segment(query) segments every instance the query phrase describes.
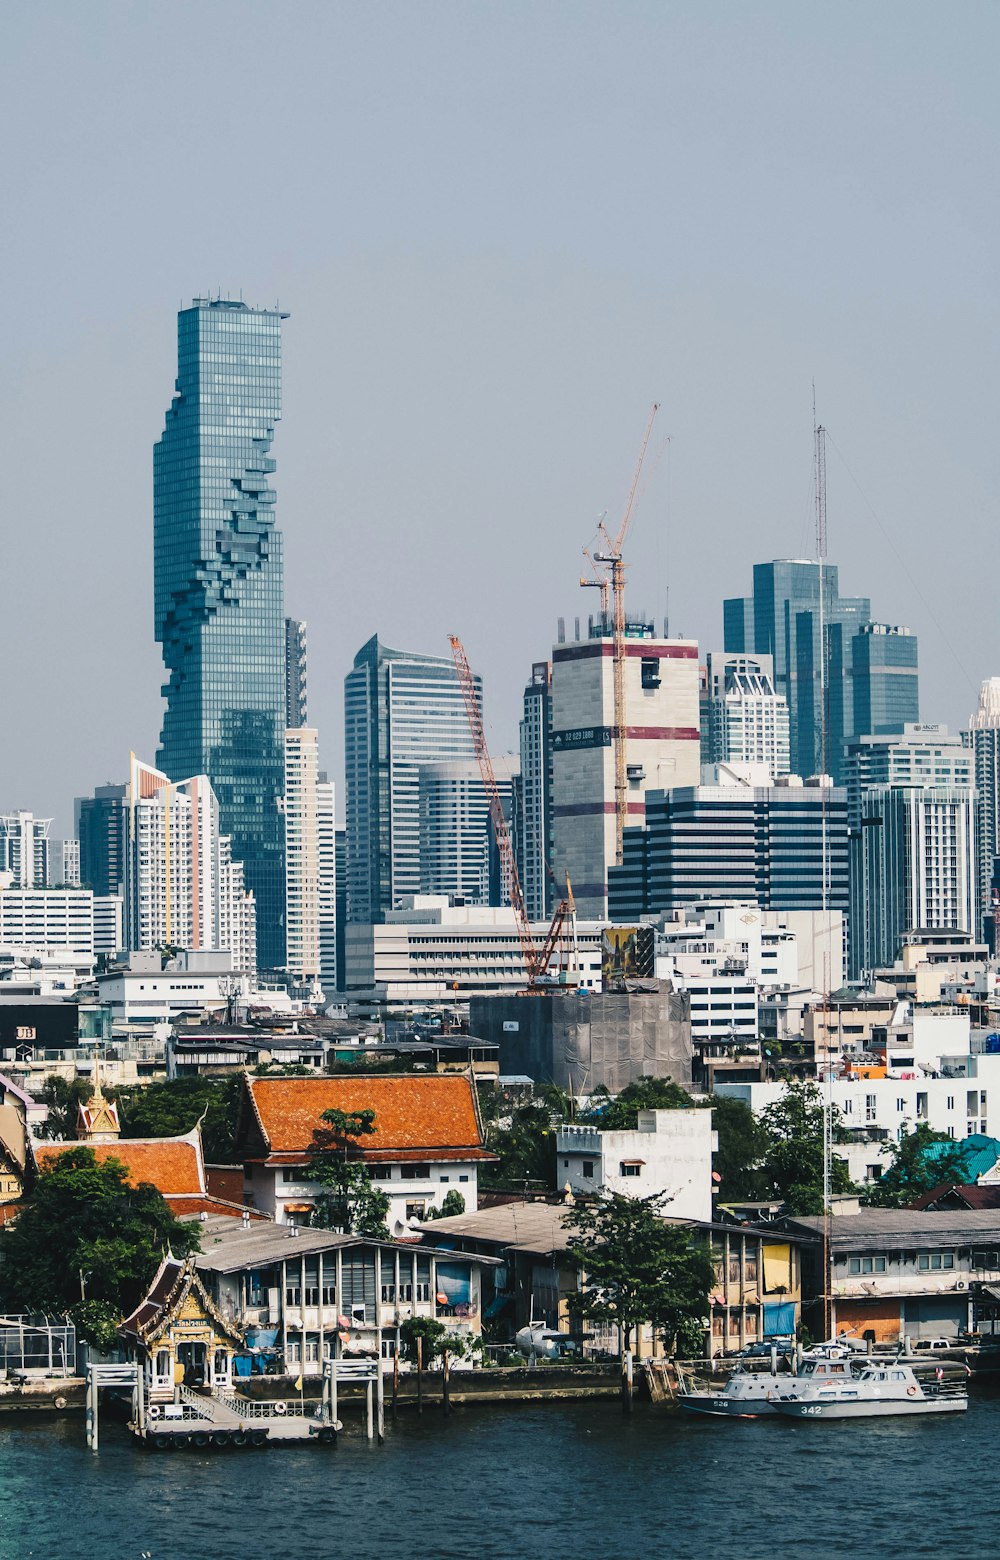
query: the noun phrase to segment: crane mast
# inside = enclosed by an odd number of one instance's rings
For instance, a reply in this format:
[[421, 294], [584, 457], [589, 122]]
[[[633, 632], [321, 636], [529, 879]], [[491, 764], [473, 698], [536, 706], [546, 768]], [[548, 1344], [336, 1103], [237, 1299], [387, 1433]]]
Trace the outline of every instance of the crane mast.
[[624, 831], [627, 819], [627, 716], [625, 690], [626, 635], [625, 592], [625, 569], [622, 553], [634, 510], [639, 481], [654, 420], [660, 405], [654, 402], [646, 425], [623, 516], [617, 536], [612, 541], [602, 520], [600, 528], [608, 550], [594, 554], [594, 561], [610, 566], [613, 607], [613, 673], [616, 836], [615, 845], [615, 859], [617, 866], [623, 863]]

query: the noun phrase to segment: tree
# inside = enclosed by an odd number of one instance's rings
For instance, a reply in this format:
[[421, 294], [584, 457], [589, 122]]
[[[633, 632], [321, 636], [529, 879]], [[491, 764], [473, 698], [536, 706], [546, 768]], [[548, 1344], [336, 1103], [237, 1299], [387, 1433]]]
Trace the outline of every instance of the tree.
[[84, 1338], [105, 1349], [122, 1317], [130, 1312], [146, 1292], [162, 1256], [168, 1250], [181, 1257], [199, 1248], [198, 1224], [178, 1221], [154, 1185], [130, 1185], [126, 1167], [112, 1156], [99, 1164], [92, 1148], [81, 1144], [60, 1154], [39, 1177], [31, 1197], [15, 1222], [0, 1231], [0, 1309], [70, 1315]]
[[48, 1114], [39, 1131], [39, 1137], [51, 1140], [67, 1140], [76, 1136], [79, 1104], [88, 1102], [93, 1093], [93, 1086], [86, 1078], [78, 1077], [68, 1080], [57, 1075], [49, 1075], [36, 1098], [48, 1106]]
[[430, 1317], [413, 1317], [406, 1320], [400, 1325], [400, 1339], [402, 1346], [402, 1358], [415, 1367], [417, 1363], [417, 1339], [421, 1340], [421, 1368], [430, 1368], [446, 1349], [452, 1358], [462, 1358], [477, 1350], [478, 1340], [448, 1331], [444, 1324]]
[[667, 1223], [662, 1216], [663, 1197], [631, 1198], [613, 1193], [608, 1199], [568, 1210], [564, 1222], [573, 1235], [568, 1248], [582, 1272], [585, 1287], [570, 1299], [570, 1307], [579, 1317], [618, 1324], [623, 1351], [631, 1348], [633, 1331], [643, 1322], [655, 1326], [669, 1347], [682, 1327], [706, 1314], [708, 1293], [715, 1279], [710, 1251], [684, 1225]]
[[357, 1139], [375, 1133], [375, 1111], [368, 1109], [350, 1112], [332, 1108], [321, 1113], [323, 1125], [315, 1130], [306, 1174], [308, 1179], [329, 1189], [316, 1199], [311, 1219], [313, 1226], [358, 1234], [377, 1239], [388, 1239], [386, 1221], [390, 1206], [389, 1196], [373, 1185], [368, 1169], [361, 1159]]
[[123, 1138], [180, 1136], [189, 1133], [200, 1119], [205, 1158], [210, 1163], [229, 1163], [233, 1161], [242, 1085], [240, 1077], [236, 1074], [217, 1079], [192, 1076], [117, 1090], [117, 1096]]
[[713, 1126], [718, 1135], [718, 1149], [714, 1158], [714, 1165], [719, 1178], [719, 1198], [724, 1202], [761, 1199], [764, 1195], [761, 1165], [768, 1144], [767, 1133], [744, 1101], [724, 1096], [712, 1096], [707, 1103], [713, 1111]]
[[[819, 1088], [812, 1082], [788, 1083], [781, 1097], [761, 1113], [760, 1124], [767, 1138], [761, 1166], [761, 1183], [764, 1196], [783, 1200], [787, 1213], [796, 1216], [823, 1214], [824, 1156], [823, 1103]], [[851, 1192], [853, 1188], [846, 1161], [838, 1156], [831, 1156], [831, 1190], [836, 1193]], [[839, 1112], [831, 1107], [831, 1134], [834, 1138], [842, 1129]]]
[[611, 1096], [606, 1089], [599, 1090], [591, 1097], [590, 1108], [581, 1119], [608, 1131], [635, 1130], [640, 1110], [691, 1109], [695, 1103], [687, 1091], [672, 1080], [660, 1077], [642, 1077], [629, 1084], [616, 1096]]
[[556, 1132], [559, 1125], [572, 1117], [571, 1101], [556, 1088], [549, 1086], [536, 1088], [530, 1100], [516, 1103], [498, 1086], [481, 1085], [479, 1089], [480, 1108], [484, 1123], [487, 1147], [498, 1156], [498, 1163], [485, 1165], [479, 1182], [483, 1187], [522, 1188], [529, 1183], [547, 1189], [553, 1189], [556, 1181]]
[[431, 1219], [441, 1219], [460, 1215], [465, 1212], [466, 1204], [464, 1196], [455, 1188], [451, 1188], [444, 1197], [441, 1208], [428, 1210], [427, 1217]]
[[891, 1160], [882, 1177], [865, 1190], [864, 1201], [867, 1206], [882, 1207], [905, 1207], [915, 1199], [944, 1183], [965, 1184], [968, 1174], [959, 1144], [946, 1134], [933, 1130], [922, 1121], [898, 1143], [886, 1143], [881, 1151]]

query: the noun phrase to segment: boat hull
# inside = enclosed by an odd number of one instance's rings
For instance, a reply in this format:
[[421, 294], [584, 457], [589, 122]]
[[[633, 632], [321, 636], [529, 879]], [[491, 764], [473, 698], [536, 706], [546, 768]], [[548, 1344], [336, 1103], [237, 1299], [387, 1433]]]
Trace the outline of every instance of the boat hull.
[[776, 1413], [777, 1409], [775, 1403], [764, 1398], [740, 1400], [726, 1397], [722, 1394], [696, 1394], [680, 1395], [678, 1401], [681, 1408], [687, 1412], [722, 1417], [755, 1418]]
[[819, 1402], [806, 1400], [780, 1401], [774, 1405], [777, 1412], [786, 1417], [801, 1419], [850, 1419], [964, 1412], [968, 1406], [968, 1398], [900, 1399], [832, 1402]]

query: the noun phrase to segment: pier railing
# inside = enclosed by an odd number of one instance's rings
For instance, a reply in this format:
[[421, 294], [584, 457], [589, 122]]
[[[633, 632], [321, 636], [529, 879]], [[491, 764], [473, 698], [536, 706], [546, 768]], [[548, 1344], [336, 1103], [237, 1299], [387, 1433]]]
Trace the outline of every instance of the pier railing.
[[[276, 1417], [303, 1417], [306, 1411], [304, 1403], [300, 1400], [255, 1400], [221, 1393], [217, 1393], [215, 1398], [234, 1414], [246, 1419], [260, 1419]], [[314, 1412], [311, 1405], [310, 1413]]]

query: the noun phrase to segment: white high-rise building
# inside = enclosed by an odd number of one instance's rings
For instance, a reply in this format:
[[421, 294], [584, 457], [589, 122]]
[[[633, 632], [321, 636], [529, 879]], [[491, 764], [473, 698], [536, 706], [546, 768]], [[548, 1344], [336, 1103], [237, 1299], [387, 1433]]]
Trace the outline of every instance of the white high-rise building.
[[789, 773], [789, 714], [787, 700], [776, 692], [773, 679], [773, 659], [770, 655], [721, 652], [708, 652], [702, 702], [702, 761], [708, 764], [752, 763], [766, 765], [772, 778]]
[[[508, 901], [503, 892], [488, 799], [478, 762], [474, 759], [422, 766], [419, 777], [420, 835], [420, 890], [421, 894], [446, 895], [477, 906]], [[517, 761], [508, 754], [493, 758], [493, 767], [506, 816], [511, 817]]]
[[978, 796], [976, 855], [980, 916], [992, 921], [992, 887], [995, 864], [1000, 852], [1000, 677], [992, 677], [982, 683], [978, 706], [970, 721], [969, 741], [973, 753], [975, 782]]
[[[580, 916], [604, 921], [608, 912], [608, 871], [616, 862], [616, 772], [613, 638], [608, 624], [596, 619], [587, 638], [554, 646], [552, 673], [552, 866], [557, 892], [561, 892], [568, 872]], [[657, 638], [652, 624], [633, 620], [626, 625], [625, 684], [628, 827], [644, 824], [646, 791], [698, 785], [700, 777], [699, 686], [697, 643]]]
[[321, 963], [320, 932], [320, 868], [318, 826], [319, 801], [318, 732], [314, 727], [299, 726], [287, 729], [285, 735], [285, 785], [284, 802], [286, 873], [286, 962], [290, 974], [299, 982], [308, 984], [319, 978]]
[[80, 887], [80, 848], [79, 841], [75, 839], [48, 840], [47, 881], [48, 887]]
[[44, 888], [48, 883], [48, 838], [52, 820], [36, 818], [30, 811], [22, 810], [5, 815], [0, 813], [0, 874], [10, 875], [10, 886], [18, 888]]
[[94, 897], [88, 889], [20, 889], [0, 886], [0, 946], [35, 950], [41, 952], [47, 949], [70, 949], [75, 955], [93, 957], [95, 949]]
[[342, 972], [338, 971], [337, 954], [337, 863], [334, 783], [321, 770], [317, 786], [317, 833], [319, 868], [319, 907], [320, 983], [325, 994], [329, 995], [337, 990]]
[[165, 774], [137, 760], [132, 754], [127, 792], [128, 830], [128, 868], [126, 878], [125, 932], [127, 946], [135, 952], [171, 946], [191, 950], [224, 950], [233, 953], [233, 968], [252, 971], [256, 938], [247, 921], [254, 916], [253, 897], [245, 893], [242, 863], [233, 861], [229, 836], [220, 835], [218, 804], [207, 777], [199, 776], [173, 784]]

